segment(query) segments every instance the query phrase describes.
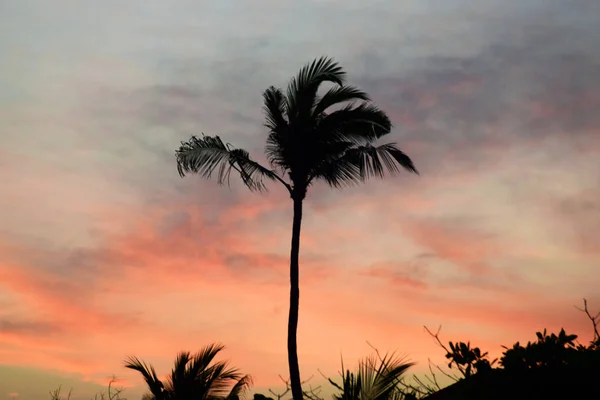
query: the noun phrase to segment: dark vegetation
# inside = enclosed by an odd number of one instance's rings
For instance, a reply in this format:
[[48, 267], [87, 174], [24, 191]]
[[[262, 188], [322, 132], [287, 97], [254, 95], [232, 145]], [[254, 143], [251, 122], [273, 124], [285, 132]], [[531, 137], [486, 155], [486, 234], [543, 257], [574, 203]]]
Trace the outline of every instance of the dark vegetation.
[[[265, 181], [276, 182], [286, 189], [292, 201], [293, 215], [290, 261], [290, 301], [287, 345], [290, 380], [283, 380], [287, 388], [283, 393], [255, 394], [254, 400], [302, 399], [321, 400], [321, 387], [312, 388], [308, 381], [301, 381], [296, 345], [299, 303], [299, 267], [300, 235], [304, 200], [311, 186], [318, 180], [336, 188], [359, 184], [372, 177], [379, 178], [405, 170], [417, 174], [412, 160], [393, 143], [377, 143], [391, 132], [392, 125], [387, 115], [373, 104], [366, 93], [345, 83], [346, 74], [339, 65], [329, 58], [322, 57], [303, 67], [290, 82], [285, 92], [271, 86], [263, 93], [267, 132], [265, 151], [268, 167], [253, 160], [247, 151], [225, 143], [219, 136], [194, 136], [182, 143], [176, 153], [177, 166], [180, 176], [192, 173], [208, 179], [215, 176], [218, 183], [228, 183], [233, 171], [251, 191], [265, 191]], [[382, 355], [374, 348], [374, 354], [361, 360], [355, 370], [346, 369], [343, 364], [338, 379], [325, 377], [335, 392], [335, 400], [496, 399], [600, 398], [600, 389], [593, 383], [600, 378], [600, 339], [598, 333], [598, 315], [592, 316], [584, 302], [584, 312], [593, 324], [594, 338], [590, 344], [579, 344], [576, 335], [571, 335], [562, 330], [557, 334], [538, 332], [536, 341], [507, 347], [499, 360], [490, 360], [487, 353], [467, 342], [449, 342], [448, 347], [443, 344], [438, 332], [427, 331], [446, 353], [448, 371], [429, 362], [429, 375], [423, 377], [406, 375], [413, 364], [394, 354]], [[237, 400], [247, 392], [252, 382], [250, 377], [222, 362], [213, 361], [224, 346], [214, 344], [207, 346], [194, 355], [184, 351], [178, 354], [168, 379], [160, 380], [153, 366], [133, 357], [126, 360], [125, 367], [140, 372], [148, 388], [144, 400]], [[96, 395], [95, 400], [124, 400], [121, 389], [115, 389], [111, 380], [107, 393]], [[455, 382], [443, 389], [438, 381], [440, 373]], [[70, 393], [63, 397], [60, 388], [50, 394], [53, 400], [70, 399]], [[331, 86], [323, 93], [319, 92], [323, 83]]]

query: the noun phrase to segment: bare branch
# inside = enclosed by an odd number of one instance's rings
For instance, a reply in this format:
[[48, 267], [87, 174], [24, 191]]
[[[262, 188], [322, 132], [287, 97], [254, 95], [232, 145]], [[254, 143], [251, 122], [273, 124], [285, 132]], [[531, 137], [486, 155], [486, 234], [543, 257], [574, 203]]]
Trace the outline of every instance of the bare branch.
[[583, 301], [584, 303], [584, 307], [583, 309], [576, 306], [573, 306], [578, 310], [585, 313], [588, 318], [592, 323], [593, 327], [594, 337], [593, 341], [599, 340], [600, 336], [598, 325], [600, 322], [600, 312], [599, 312], [594, 316], [589, 312], [588, 307], [587, 301], [584, 297]]
[[[428, 328], [425, 325], [424, 328], [430, 336], [432, 336], [439, 346], [448, 354], [452, 354], [446, 346], [442, 343], [440, 337], [439, 339], [439, 334], [441, 330], [442, 327], [441, 324], [435, 334]], [[464, 375], [462, 376], [466, 376], [466, 372], [460, 365], [456, 364], [457, 369]], [[449, 377], [452, 377], [439, 368], [436, 364], [437, 369], [444, 374]]]
[[[312, 400], [324, 400], [319, 394], [321, 390], [321, 385], [313, 388], [309, 383], [309, 389], [307, 390], [303, 389], [303, 394], [307, 399]], [[284, 395], [288, 394], [291, 390], [291, 384], [289, 379], [284, 379], [280, 374], [279, 377], [285, 385], [286, 389], [281, 393], [277, 393], [269, 388], [268, 391], [278, 399], [276, 400], [281, 400]], [[311, 375], [308, 379], [302, 381], [300, 385], [306, 385], [315, 375]]]

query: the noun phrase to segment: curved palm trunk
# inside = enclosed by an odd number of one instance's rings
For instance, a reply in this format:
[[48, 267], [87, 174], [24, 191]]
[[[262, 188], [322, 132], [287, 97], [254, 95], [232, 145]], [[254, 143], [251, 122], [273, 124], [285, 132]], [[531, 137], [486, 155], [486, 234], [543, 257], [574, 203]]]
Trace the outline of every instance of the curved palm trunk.
[[291, 385], [292, 395], [294, 400], [302, 400], [303, 395], [302, 392], [297, 349], [297, 333], [299, 306], [299, 255], [300, 237], [302, 214], [302, 199], [293, 199], [293, 220], [290, 263], [290, 303], [288, 325], [288, 339], [287, 343], [288, 351], [288, 359]]

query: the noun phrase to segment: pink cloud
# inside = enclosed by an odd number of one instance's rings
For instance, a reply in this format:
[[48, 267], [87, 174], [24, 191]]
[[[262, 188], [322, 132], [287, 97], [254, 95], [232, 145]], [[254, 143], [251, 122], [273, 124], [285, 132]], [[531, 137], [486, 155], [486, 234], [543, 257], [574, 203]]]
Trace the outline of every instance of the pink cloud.
[[[175, 353], [183, 349], [195, 350], [211, 341], [222, 341], [228, 345], [227, 359], [256, 377], [257, 387], [279, 386], [277, 374], [285, 374], [285, 323], [287, 312], [288, 224], [269, 219], [279, 206], [251, 205], [260, 198], [249, 200], [250, 207], [235, 206], [234, 210], [214, 218], [195, 205], [175, 202], [140, 209], [129, 229], [103, 238], [101, 247], [84, 252], [63, 271], [81, 275], [61, 275], [41, 268], [39, 260], [51, 260], [54, 254], [40, 250], [38, 255], [16, 245], [5, 249], [0, 274], [3, 287], [16, 295], [27, 307], [41, 311], [30, 316], [60, 327], [64, 333], [56, 336], [1, 332], [0, 357], [14, 360], [28, 349], [39, 349], [19, 358], [19, 364], [59, 370], [101, 383], [114, 372], [129, 385], [140, 385], [140, 378], [121, 369], [121, 359], [134, 354], [154, 363], [160, 371], [168, 371]], [[335, 374], [340, 351], [348, 361], [368, 353], [367, 339], [382, 350], [395, 349], [408, 352], [424, 369], [426, 358], [440, 352], [421, 327], [442, 324], [449, 340], [471, 340], [481, 347], [512, 343], [515, 335], [526, 336], [543, 327], [566, 325], [584, 330], [588, 328], [568, 316], [572, 310], [546, 312], [540, 307], [550, 299], [519, 284], [511, 289], [501, 285], [478, 288], [477, 282], [455, 279], [444, 283], [426, 256], [422, 270], [412, 263], [398, 262], [394, 254], [370, 254], [380, 262], [363, 263], [355, 243], [362, 230], [350, 231], [343, 225], [330, 224], [325, 232], [313, 226], [338, 210], [330, 206], [311, 215], [305, 233], [301, 297], [300, 349], [304, 375], [315, 373], [317, 368]], [[453, 263], [468, 276], [497, 275], [501, 273], [485, 262], [500, 253], [502, 243], [484, 232], [450, 220], [398, 219], [390, 222], [376, 217], [378, 209], [367, 204], [363, 196], [345, 198], [337, 207], [371, 215], [372, 226], [386, 226], [382, 234], [403, 236], [440, 259]], [[342, 260], [317, 255], [325, 237], [334, 238], [337, 245], [348, 243], [349, 255]], [[360, 240], [378, 242], [378, 233], [372, 233]], [[407, 204], [421, 205], [420, 198], [408, 196]], [[96, 272], [87, 275], [77, 269], [82, 266]], [[403, 198], [392, 196], [387, 205]], [[77, 281], [71, 276], [86, 277], [86, 281]], [[567, 301], [561, 296], [555, 303]]]

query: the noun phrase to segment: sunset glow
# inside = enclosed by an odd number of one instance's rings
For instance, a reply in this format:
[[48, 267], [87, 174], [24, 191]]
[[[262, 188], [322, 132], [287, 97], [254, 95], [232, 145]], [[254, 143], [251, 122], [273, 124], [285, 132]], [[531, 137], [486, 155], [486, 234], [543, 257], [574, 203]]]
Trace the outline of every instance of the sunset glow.
[[267, 194], [251, 193], [233, 178], [229, 188], [194, 176], [179, 178], [173, 152], [193, 134], [218, 135], [263, 161], [262, 91], [271, 85], [282, 87], [304, 64], [324, 54], [335, 58], [348, 73], [348, 81], [369, 93], [376, 104], [388, 113], [395, 127], [390, 137], [413, 159], [421, 175], [406, 174], [341, 191], [318, 184], [310, 189], [305, 205], [301, 243], [298, 348], [302, 377], [317, 386], [340, 369], [340, 353], [348, 366], [372, 351], [367, 341], [382, 351], [398, 351], [417, 363], [412, 373], [426, 372], [428, 358], [443, 365], [444, 354], [422, 327], [441, 327], [444, 340], [469, 341], [496, 356], [512, 342], [533, 340], [536, 331], [565, 329], [590, 340], [590, 322], [574, 308], [585, 296], [592, 308], [600, 310], [600, 25], [600, 2], [539, 0], [357, 1], [175, 1], [7, 0], [0, 3], [0, 183], [0, 399], [48, 399], [49, 390], [73, 388], [72, 400], [89, 399], [116, 374], [129, 400], [139, 399], [146, 389], [140, 375], [123, 367], [124, 358], [134, 355], [151, 363], [166, 375], [178, 350], [195, 351], [215, 341], [227, 345], [222, 357], [254, 377], [253, 393], [282, 388], [278, 375], [287, 375], [286, 340], [292, 204], [287, 193], [274, 183]]

